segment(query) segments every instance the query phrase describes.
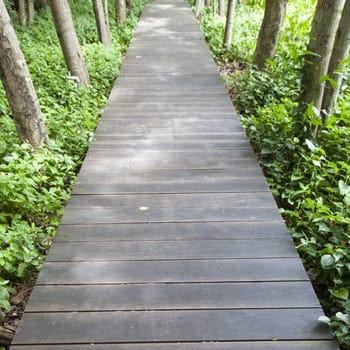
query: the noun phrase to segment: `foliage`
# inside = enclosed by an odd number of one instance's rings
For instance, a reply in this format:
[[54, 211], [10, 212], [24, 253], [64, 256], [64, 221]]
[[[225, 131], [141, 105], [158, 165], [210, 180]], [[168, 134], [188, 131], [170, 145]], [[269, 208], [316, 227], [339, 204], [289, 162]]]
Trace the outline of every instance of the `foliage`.
[[40, 269], [44, 255], [54, 235], [79, 167], [88, 147], [114, 81], [119, 72], [123, 54], [126, 50], [142, 7], [143, 2], [135, 3], [134, 13], [130, 15], [125, 25], [116, 26], [111, 20], [113, 48], [108, 50], [101, 44], [97, 43], [96, 27], [91, 2], [81, 1], [70, 1], [72, 12], [91, 80], [91, 86], [77, 88], [74, 82], [66, 80], [67, 72], [49, 9], [44, 10], [37, 14], [35, 24], [28, 27], [15, 26], [38, 96], [49, 134], [51, 144], [34, 153], [29, 144], [20, 144], [6, 98], [4, 90], [0, 87], [0, 277], [0, 310], [9, 309], [11, 286], [23, 283]]
[[[252, 37], [256, 36], [257, 28], [251, 23], [258, 23], [261, 7], [240, 6], [236, 16], [233, 48], [226, 50], [221, 45], [223, 38], [223, 21], [203, 10], [202, 27], [214, 57], [224, 68], [231, 62], [231, 72], [225, 71], [224, 80], [230, 89], [237, 109], [241, 114], [241, 119], [252, 144], [258, 155], [274, 195], [293, 237], [325, 310], [328, 316], [321, 319], [330, 325], [344, 349], [350, 349], [350, 212], [350, 147], [348, 141], [350, 137], [350, 122], [348, 114], [350, 96], [348, 88], [342, 89], [342, 97], [337, 105], [336, 112], [329, 120], [326, 126], [322, 127], [319, 113], [311, 104], [301, 117], [304, 127], [304, 137], [300, 139], [295, 136], [295, 124], [296, 102], [299, 94], [300, 74], [313, 12], [309, 1], [289, 1], [287, 16], [275, 59], [268, 62], [264, 71], [258, 71], [252, 66], [247, 70], [237, 70], [237, 61], [250, 64], [252, 56]], [[320, 128], [316, 139], [308, 132], [316, 127]], [[244, 26], [250, 27], [248, 36], [241, 28], [240, 20]]]

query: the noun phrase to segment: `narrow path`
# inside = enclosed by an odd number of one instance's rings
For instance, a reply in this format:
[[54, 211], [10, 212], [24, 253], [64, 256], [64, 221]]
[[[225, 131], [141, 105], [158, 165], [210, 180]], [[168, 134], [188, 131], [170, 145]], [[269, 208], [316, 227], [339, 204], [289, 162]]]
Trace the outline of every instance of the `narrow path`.
[[157, 0], [147, 6], [122, 68], [122, 73], [113, 90], [62, 221], [59, 231], [42, 270], [11, 349], [16, 350], [80, 350], [84, 349], [155, 350], [334, 350], [338, 349], [326, 327], [317, 321], [322, 311], [253, 153], [234, 111], [219, 74], [188, 5], [182, 0]]

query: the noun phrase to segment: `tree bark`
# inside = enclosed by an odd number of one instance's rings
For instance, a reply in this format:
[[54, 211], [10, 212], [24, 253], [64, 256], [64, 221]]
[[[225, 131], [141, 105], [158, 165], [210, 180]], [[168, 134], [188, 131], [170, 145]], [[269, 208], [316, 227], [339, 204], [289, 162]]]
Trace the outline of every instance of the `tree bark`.
[[[306, 55], [302, 71], [301, 88], [302, 89], [299, 102], [305, 106], [313, 102], [315, 107], [320, 111], [324, 88], [324, 84], [320, 83], [320, 78], [327, 74], [329, 62], [339, 19], [341, 10], [343, 4], [343, 0], [318, 0], [310, 34], [310, 38], [307, 50], [310, 53]], [[305, 107], [300, 109], [302, 110], [306, 108]]]
[[328, 113], [324, 113], [324, 122], [327, 120], [329, 115], [333, 113], [334, 109], [340, 90], [343, 78], [343, 74], [342, 70], [343, 68], [342, 61], [348, 57], [350, 48], [350, 1], [346, 1], [343, 10], [336, 36], [329, 64], [328, 71], [328, 76], [332, 79], [337, 83], [336, 87], [332, 87], [330, 83], [326, 82], [322, 104], [322, 109]]
[[207, 8], [211, 7], [210, 6], [210, 0], [204, 0], [205, 6]]
[[26, 15], [25, 4], [25, 0], [19, 0], [18, 3], [18, 8], [19, 24], [22, 26], [26, 26]]
[[43, 144], [49, 143], [46, 129], [43, 119], [35, 90], [22, 52], [20, 48], [18, 40], [10, 22], [10, 18], [5, 7], [3, 0], [0, 0], [0, 77], [3, 83], [10, 106], [13, 118], [19, 135], [21, 140], [30, 142], [36, 148]]
[[224, 46], [229, 47], [231, 46], [232, 40], [232, 35], [233, 23], [234, 13], [236, 2], [236, 0], [229, 0], [228, 4], [227, 13], [226, 23], [224, 37]]
[[274, 57], [277, 46], [280, 33], [282, 28], [285, 15], [287, 7], [288, 0], [265, 0], [265, 11], [263, 20], [260, 29], [256, 46], [255, 52], [253, 58], [253, 62], [261, 71], [267, 59], [271, 59]]
[[98, 32], [99, 40], [102, 43], [108, 48], [112, 47], [111, 46], [111, 43], [109, 30], [109, 26], [107, 26], [107, 20], [109, 20], [105, 18], [105, 13], [102, 0], [93, 0], [93, 4], [96, 22]]
[[126, 6], [129, 12], [132, 10], [132, 0], [126, 0]]
[[126, 20], [125, 2], [125, 1], [126, 0], [116, 0], [115, 4], [116, 8], [116, 21], [119, 23], [124, 23]]
[[32, 0], [28, 0], [28, 21], [29, 23], [33, 23], [34, 21], [35, 12], [34, 7], [34, 1]]
[[224, 10], [225, 6], [225, 0], [219, 0], [219, 15], [222, 17], [226, 16], [225, 15], [224, 11], [226, 10]]
[[78, 40], [75, 30], [68, 2], [68, 0], [51, 0], [50, 5], [58, 37], [60, 42], [67, 67], [71, 74], [78, 77], [81, 84], [88, 85], [90, 81]]
[[40, 0], [39, 3], [38, 7], [39, 9], [43, 9], [46, 8], [47, 4], [47, 0]]
[[196, 0], [196, 13], [195, 13], [197, 20], [200, 16], [200, 12], [203, 6], [203, 0]]

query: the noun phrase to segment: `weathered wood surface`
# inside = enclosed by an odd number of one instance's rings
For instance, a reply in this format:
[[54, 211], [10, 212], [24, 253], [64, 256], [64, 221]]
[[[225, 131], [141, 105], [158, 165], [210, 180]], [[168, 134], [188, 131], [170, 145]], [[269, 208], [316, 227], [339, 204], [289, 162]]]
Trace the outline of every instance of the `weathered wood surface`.
[[243, 130], [235, 114], [219, 74], [188, 5], [181, 0], [157, 0], [147, 6], [127, 54], [120, 76], [115, 85], [82, 168], [56, 237], [40, 275], [11, 349], [18, 350], [80, 350], [84, 349], [159, 350], [338, 350], [327, 327], [318, 321], [322, 311]]

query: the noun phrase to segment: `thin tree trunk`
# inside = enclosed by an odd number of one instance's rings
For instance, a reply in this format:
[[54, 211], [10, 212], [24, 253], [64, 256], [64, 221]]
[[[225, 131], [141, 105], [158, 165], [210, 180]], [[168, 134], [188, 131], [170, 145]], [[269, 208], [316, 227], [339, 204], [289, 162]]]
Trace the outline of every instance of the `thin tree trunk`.
[[85, 64], [78, 40], [75, 30], [68, 2], [68, 0], [51, 0], [50, 5], [56, 29], [62, 49], [67, 67], [71, 74], [78, 77], [81, 84], [86, 85], [90, 84], [89, 76]]
[[105, 13], [102, 0], [93, 0], [93, 4], [96, 22], [98, 32], [99, 40], [102, 43], [108, 48], [112, 47], [111, 46], [111, 42], [110, 38], [109, 27], [107, 27], [107, 22], [105, 17]]
[[210, 6], [210, 0], [204, 0], [205, 6], [207, 8], [211, 7]]
[[324, 116], [324, 123], [327, 119], [327, 115], [328, 116], [333, 113], [334, 109], [340, 90], [343, 78], [343, 68], [342, 61], [348, 57], [350, 48], [350, 2], [349, 0], [345, 2], [345, 3], [337, 32], [336, 37], [331, 56], [328, 69], [328, 76], [332, 79], [337, 83], [336, 87], [332, 87], [330, 83], [326, 82], [324, 94], [322, 104], [322, 110], [327, 112]]
[[0, 76], [3, 83], [10, 106], [16, 127], [21, 140], [30, 142], [36, 148], [43, 144], [49, 143], [46, 129], [43, 119], [38, 101], [28, 69], [16, 35], [10, 23], [10, 19], [5, 6], [3, 0], [0, 0]]
[[344, 0], [318, 0], [310, 34], [310, 38], [307, 51], [311, 53], [306, 55], [302, 72], [302, 77], [301, 84], [302, 90], [299, 101], [302, 104], [307, 105], [313, 102], [315, 107], [320, 111], [324, 88], [324, 84], [320, 84], [321, 77], [327, 74], [329, 62], [340, 15], [341, 10]]
[[132, 10], [132, 0], [126, 0], [126, 6], [129, 12]]
[[116, 19], [118, 23], [124, 23], [126, 20], [125, 2], [125, 1], [126, 0], [116, 0], [115, 4], [116, 8]]
[[280, 33], [282, 28], [285, 15], [287, 7], [288, 0], [265, 0], [265, 8], [264, 17], [260, 29], [253, 59], [253, 63], [261, 70], [263, 67], [267, 59], [271, 59], [274, 57], [277, 46]]
[[40, 0], [39, 3], [39, 9], [43, 9], [46, 8], [47, 4], [47, 0]]
[[25, 4], [25, 0], [19, 0], [18, 3], [18, 9], [19, 23], [21, 26], [25, 26], [26, 24], [26, 15]]
[[109, 34], [109, 38], [110, 36], [110, 32], [109, 17], [109, 13], [108, 0], [104, 0], [104, 15], [107, 31]]
[[200, 12], [203, 6], [203, 1], [205, 0], [196, 0], [196, 14], [195, 12], [196, 18], [199, 18], [200, 16]]
[[28, 0], [28, 21], [30, 24], [34, 22], [35, 11], [34, 8], [34, 1], [32, 0]]
[[232, 40], [232, 35], [233, 23], [234, 13], [236, 2], [236, 0], [229, 0], [228, 4], [227, 13], [226, 24], [225, 28], [224, 41], [224, 46], [229, 47], [231, 46]]
[[226, 16], [225, 15], [225, 0], [219, 0], [219, 15], [222, 17]]

